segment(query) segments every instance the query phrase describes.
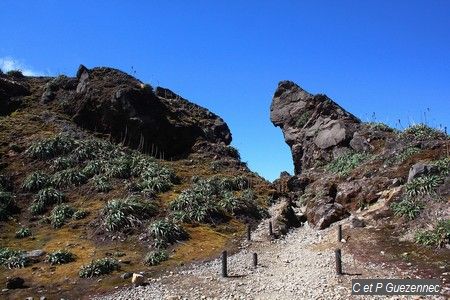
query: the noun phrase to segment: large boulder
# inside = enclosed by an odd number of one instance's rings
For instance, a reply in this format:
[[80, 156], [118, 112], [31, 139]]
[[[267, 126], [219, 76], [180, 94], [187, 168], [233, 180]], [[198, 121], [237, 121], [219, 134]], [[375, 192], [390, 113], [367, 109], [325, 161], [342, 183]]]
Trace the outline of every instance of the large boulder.
[[[81, 65], [76, 76], [76, 84], [62, 77], [59, 82], [51, 82], [44, 92], [42, 102], [48, 102], [58, 98], [58, 104], [64, 112], [70, 115], [77, 124], [85, 128], [109, 134], [115, 139], [127, 145], [163, 158], [182, 156], [189, 153], [197, 142], [201, 140], [213, 143], [223, 143], [228, 146], [231, 142], [231, 134], [227, 125], [221, 118], [207, 110], [186, 100], [167, 89], [157, 88], [155, 92], [150, 85], [144, 84], [128, 74], [112, 68], [98, 68], [88, 69]], [[64, 97], [55, 97], [61, 89], [65, 90]]]
[[[275, 92], [271, 106], [271, 113], [270, 115], [272, 123], [282, 129], [286, 143], [291, 147], [295, 170], [295, 174], [301, 173], [302, 168], [309, 168], [321, 161], [330, 161], [333, 157], [333, 150], [336, 148], [350, 147], [350, 141], [354, 138], [354, 134], [358, 128], [360, 120], [350, 113], [346, 111], [332, 100], [325, 95], [312, 95], [291, 81], [282, 81]], [[354, 141], [355, 146], [359, 148], [364, 148], [363, 142], [359, 141]]]
[[272, 216], [273, 228], [275, 236], [278, 236], [286, 234], [290, 228], [295, 227], [299, 227], [302, 221], [304, 222], [305, 220], [301, 220], [296, 214], [292, 206], [292, 202], [285, 198], [281, 198], [281, 200], [272, 206], [269, 211], [271, 216]]

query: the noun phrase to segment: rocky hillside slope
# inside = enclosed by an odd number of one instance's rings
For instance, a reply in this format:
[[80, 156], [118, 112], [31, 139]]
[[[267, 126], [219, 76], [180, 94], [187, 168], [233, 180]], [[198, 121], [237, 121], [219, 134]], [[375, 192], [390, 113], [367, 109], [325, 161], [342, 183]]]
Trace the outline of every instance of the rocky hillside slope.
[[63, 297], [76, 298], [91, 293], [107, 291], [121, 282], [129, 283], [128, 272], [146, 271], [156, 273], [171, 267], [216, 256], [223, 248], [233, 248], [234, 241], [244, 233], [246, 223], [252, 224], [266, 215], [266, 200], [271, 190], [268, 182], [251, 172], [240, 159], [238, 151], [230, 146], [231, 134], [227, 125], [220, 117], [164, 88], [154, 89], [129, 75], [111, 68], [87, 68], [81, 65], [75, 77], [26, 77], [17, 71], [0, 74], [0, 281], [3, 290], [0, 298], [5, 299], [45, 296], [50, 299]]

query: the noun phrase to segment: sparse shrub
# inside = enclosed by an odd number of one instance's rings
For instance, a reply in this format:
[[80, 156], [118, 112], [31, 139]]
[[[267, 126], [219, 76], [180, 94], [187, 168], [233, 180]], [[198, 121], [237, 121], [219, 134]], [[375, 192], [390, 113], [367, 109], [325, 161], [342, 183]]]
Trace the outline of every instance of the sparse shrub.
[[40, 171], [36, 171], [36, 172], [31, 173], [25, 180], [22, 186], [24, 190], [29, 191], [37, 191], [46, 187], [50, 184], [50, 178], [47, 174]]
[[0, 248], [0, 264], [8, 268], [8, 269], [19, 268], [23, 268], [27, 266], [30, 262], [28, 258], [24, 256], [25, 252], [17, 250], [15, 250], [7, 248]]
[[162, 219], [153, 222], [149, 227], [150, 234], [155, 239], [155, 243], [158, 248], [165, 247], [170, 243], [171, 244], [188, 238], [187, 232], [179, 225], [171, 220], [167, 219]]
[[433, 128], [425, 124], [421, 123], [419, 123], [411, 126], [405, 129], [402, 134], [403, 137], [411, 136], [416, 140], [424, 140], [443, 139], [447, 139], [448, 137], [445, 133], [438, 129]]
[[58, 157], [53, 160], [52, 165], [52, 169], [59, 171], [62, 170], [75, 167], [77, 165], [77, 161], [72, 157], [70, 156], [68, 157]]
[[26, 227], [24, 227], [20, 228], [15, 234], [15, 237], [21, 239], [19, 238], [23, 238], [31, 236], [32, 234], [30, 229]]
[[421, 152], [421, 149], [416, 147], [409, 147], [405, 149], [404, 149], [397, 155], [393, 157], [389, 160], [389, 163], [399, 164], [405, 161], [416, 154]]
[[364, 153], [358, 153], [352, 152], [350, 153], [341, 155], [326, 166], [327, 170], [342, 176], [346, 176], [350, 174], [350, 172], [366, 160], [368, 159], [368, 155]]
[[167, 252], [164, 250], [156, 250], [158, 251], [153, 251], [147, 254], [144, 260], [144, 263], [147, 265], [154, 266], [159, 264], [164, 261], [168, 260], [169, 257]]
[[0, 191], [0, 221], [4, 221], [8, 220], [11, 215], [17, 211], [17, 208], [14, 202], [14, 198], [12, 194], [10, 192], [6, 192]]
[[97, 192], [107, 192], [111, 190], [112, 188], [108, 178], [105, 176], [96, 175], [92, 180], [94, 188]]
[[88, 265], [82, 266], [79, 272], [79, 277], [84, 278], [90, 278], [99, 276], [112, 273], [114, 271], [119, 270], [119, 264], [117, 260], [112, 258], [101, 258], [103, 259], [99, 259], [91, 261]]
[[51, 188], [46, 188], [39, 191], [35, 199], [31, 205], [30, 207], [30, 211], [35, 215], [40, 214], [45, 212], [48, 206], [50, 206], [54, 204], [59, 204], [63, 202], [64, 200], [64, 194], [55, 189], [50, 187]]
[[108, 202], [103, 209], [101, 215], [102, 221], [102, 226], [108, 231], [115, 231], [126, 228], [135, 227], [141, 224], [143, 219], [147, 218], [156, 212], [156, 206], [151, 203], [141, 201], [134, 197], [130, 197], [125, 199], [115, 199]]
[[412, 220], [416, 218], [420, 213], [424, 206], [423, 202], [418, 199], [414, 198], [404, 197], [401, 201], [392, 203], [391, 208], [396, 216], [403, 216], [410, 220]]
[[65, 135], [59, 135], [54, 137], [42, 140], [34, 143], [26, 150], [26, 154], [30, 157], [38, 159], [47, 159], [56, 157], [63, 154], [67, 154], [73, 150], [75, 146], [75, 142], [73, 138]]
[[86, 183], [87, 179], [86, 175], [81, 172], [76, 168], [70, 168], [72, 169], [63, 170], [56, 173], [52, 176], [51, 182], [53, 186], [58, 187], [67, 187], [73, 185], [78, 186], [83, 184]]
[[421, 232], [416, 233], [415, 238], [415, 242], [426, 246], [443, 247], [450, 242], [450, 219], [445, 220], [439, 220], [433, 230], [419, 231]]
[[442, 178], [437, 175], [425, 175], [415, 178], [405, 185], [406, 189], [406, 194], [410, 197], [422, 196], [430, 194], [434, 192], [435, 188], [439, 186], [442, 182]]
[[61, 204], [56, 206], [55, 206], [51, 212], [50, 216], [50, 220], [53, 227], [55, 228], [59, 228], [63, 226], [65, 224], [66, 220], [72, 217], [75, 211], [73, 208], [66, 204]]
[[66, 250], [58, 250], [47, 255], [47, 260], [51, 265], [55, 265], [66, 264], [75, 261], [75, 255], [72, 253]]
[[78, 210], [76, 211], [75, 211], [72, 217], [75, 220], [80, 220], [85, 218], [90, 214], [86, 211], [82, 210]]
[[386, 124], [381, 122], [371, 122], [367, 123], [371, 128], [372, 129], [378, 131], [392, 132], [395, 131], [395, 130]]

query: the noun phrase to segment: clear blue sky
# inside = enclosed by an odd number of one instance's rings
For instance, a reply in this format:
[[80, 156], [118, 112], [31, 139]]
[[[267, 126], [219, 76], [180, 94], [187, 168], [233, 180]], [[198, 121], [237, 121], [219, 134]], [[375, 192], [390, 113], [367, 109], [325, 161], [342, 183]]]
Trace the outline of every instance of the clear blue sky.
[[289, 148], [285, 145], [281, 131], [269, 122], [269, 108], [272, 96], [279, 80], [290, 79], [312, 93], [325, 93], [344, 107], [364, 120], [370, 120], [374, 112], [377, 120], [394, 125], [400, 118], [403, 124], [424, 121], [424, 112], [427, 111], [427, 122], [434, 126], [450, 126], [450, 1], [299, 1], [49, 1], [20, 1], [1, 0], [0, 5], [1, 16], [0, 21], [0, 55], [4, 69], [11, 65], [18, 66], [30, 73], [74, 75], [80, 62], [88, 67], [101, 66], [112, 66], [130, 73], [134, 67], [138, 78], [145, 82], [166, 87], [222, 116], [229, 125], [233, 134], [233, 143], [252, 169], [271, 180], [277, 177], [282, 170], [293, 171]]

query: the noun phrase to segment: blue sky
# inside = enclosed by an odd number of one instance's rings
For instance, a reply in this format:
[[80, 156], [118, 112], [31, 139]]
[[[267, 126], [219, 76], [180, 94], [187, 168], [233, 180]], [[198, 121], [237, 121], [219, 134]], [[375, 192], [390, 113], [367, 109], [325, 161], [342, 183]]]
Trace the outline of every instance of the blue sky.
[[269, 122], [269, 106], [278, 82], [289, 78], [312, 93], [324, 93], [364, 120], [371, 120], [373, 114], [378, 120], [395, 126], [399, 118], [404, 125], [425, 120], [432, 126], [450, 126], [450, 1], [238, 1], [50, 1], [18, 1], [2, 0], [0, 4], [2, 15], [0, 19], [0, 68], [18, 67], [30, 74], [74, 75], [80, 63], [90, 66], [111, 66], [133, 74], [142, 81], [166, 87], [222, 116], [229, 125], [233, 134], [233, 145], [237, 147], [251, 168], [272, 181], [284, 170], [293, 171], [289, 148], [284, 142], [281, 131]]

